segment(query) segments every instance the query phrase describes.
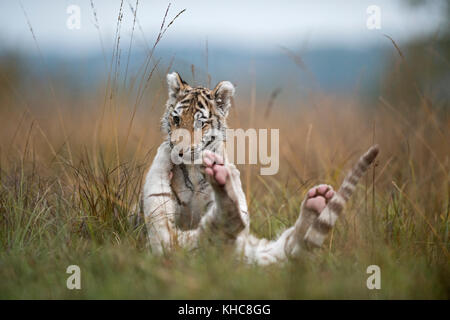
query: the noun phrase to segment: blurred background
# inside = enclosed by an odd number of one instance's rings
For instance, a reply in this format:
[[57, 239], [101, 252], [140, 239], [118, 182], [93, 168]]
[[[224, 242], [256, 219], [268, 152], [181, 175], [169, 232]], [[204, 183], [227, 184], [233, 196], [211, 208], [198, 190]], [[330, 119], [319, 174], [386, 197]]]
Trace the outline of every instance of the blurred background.
[[[424, 45], [423, 41], [445, 42], [445, 35], [448, 31], [448, 1], [422, 1], [418, 0], [380, 1], [267, 1], [263, 3], [253, 0], [243, 2], [232, 0], [224, 2], [194, 1], [172, 1], [167, 18], [168, 22], [181, 10], [186, 9], [166, 33], [154, 53], [152, 62], [160, 61], [156, 71], [161, 77], [168, 65], [183, 74], [186, 79], [207, 85], [209, 73], [214, 83], [226, 79], [244, 88], [254, 82], [259, 93], [282, 89], [281, 97], [295, 99], [303, 97], [311, 88], [343, 94], [356, 91], [378, 96], [381, 78], [395, 52], [391, 43], [383, 34], [391, 36], [401, 48]], [[119, 48], [121, 75], [128, 66], [128, 75], [133, 75], [141, 68], [157, 37], [169, 1], [102, 0], [42, 1], [23, 0], [0, 4], [0, 35], [2, 60], [14, 58], [29, 76], [39, 76], [44, 69], [59, 80], [63, 79], [76, 90], [92, 89], [107, 77], [116, 41], [116, 31], [120, 33]], [[372, 4], [380, 8], [380, 29], [368, 29], [367, 24], [370, 15], [367, 10]], [[71, 29], [66, 25], [72, 14], [66, 10], [75, 4], [79, 9], [79, 27]], [[197, 78], [193, 79], [191, 65], [196, 67]], [[122, 18], [118, 26], [119, 11]], [[239, 90], [241, 97], [246, 90]], [[35, 34], [30, 33], [30, 24]]]

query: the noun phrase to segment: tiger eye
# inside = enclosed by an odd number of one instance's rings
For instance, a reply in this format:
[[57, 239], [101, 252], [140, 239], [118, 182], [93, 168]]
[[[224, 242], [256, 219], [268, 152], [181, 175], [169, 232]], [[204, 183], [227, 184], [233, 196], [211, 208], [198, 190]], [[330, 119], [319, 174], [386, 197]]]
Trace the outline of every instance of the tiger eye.
[[178, 116], [173, 116], [173, 120], [174, 124], [178, 126], [180, 122], [180, 117]]

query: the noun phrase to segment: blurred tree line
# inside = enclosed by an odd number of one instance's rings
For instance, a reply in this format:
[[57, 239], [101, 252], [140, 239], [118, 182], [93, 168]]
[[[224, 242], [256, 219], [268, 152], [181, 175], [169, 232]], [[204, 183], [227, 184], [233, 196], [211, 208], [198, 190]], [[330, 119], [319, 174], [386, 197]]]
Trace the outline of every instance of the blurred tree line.
[[[445, 21], [440, 25], [434, 34], [419, 38], [414, 39], [405, 44], [393, 44], [393, 54], [392, 58], [388, 64], [387, 71], [382, 82], [382, 92], [398, 107], [412, 108], [424, 102], [435, 107], [442, 108], [448, 108], [450, 76], [449, 68], [450, 44], [450, 27], [449, 23], [450, 13], [450, 0], [437, 1], [435, 0], [404, 0], [412, 9], [432, 5], [437, 5], [441, 8], [442, 12], [445, 17]], [[437, 18], [430, 15], [430, 19]]]
[[23, 64], [22, 60], [18, 54], [13, 52], [6, 52], [1, 54], [0, 55], [0, 99], [11, 94], [11, 90], [21, 85], [24, 75]]
[[[434, 34], [412, 40], [406, 43], [392, 43], [392, 54], [380, 80], [381, 94], [398, 107], [410, 108], [418, 105], [424, 101], [437, 103], [439, 107], [448, 107], [450, 93], [448, 89], [450, 82], [449, 62], [450, 50], [450, 0], [403, 0], [406, 5], [413, 9], [434, 5], [439, 5], [446, 18], [443, 23]], [[22, 58], [18, 52], [2, 51], [0, 55], [0, 108], [5, 109], [5, 100], [15, 92], [21, 92], [20, 87], [27, 86], [36, 89], [35, 84], [36, 80], [26, 67], [27, 60]], [[71, 78], [66, 73], [59, 75], [57, 83], [63, 83]], [[61, 68], [56, 69], [61, 74]], [[430, 19], [436, 18], [430, 15]]]

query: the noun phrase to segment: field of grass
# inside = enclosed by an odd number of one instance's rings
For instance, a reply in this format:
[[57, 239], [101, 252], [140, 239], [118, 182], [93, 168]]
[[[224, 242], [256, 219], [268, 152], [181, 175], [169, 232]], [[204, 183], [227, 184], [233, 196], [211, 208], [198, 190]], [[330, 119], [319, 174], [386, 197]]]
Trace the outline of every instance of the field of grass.
[[[0, 272], [0, 299], [85, 299], [122, 298], [157, 299], [450, 299], [449, 215], [450, 207], [450, 129], [449, 104], [431, 88], [422, 89], [410, 74], [407, 62], [393, 49], [393, 69], [383, 78], [380, 97], [374, 102], [367, 102], [357, 95], [344, 97], [314, 92], [292, 104], [279, 99], [266, 111], [270, 94], [253, 87], [244, 92], [239, 88], [229, 120], [230, 128], [276, 128], [280, 130], [280, 172], [273, 176], [260, 176], [258, 166], [240, 165], [241, 177], [248, 200], [253, 234], [271, 239], [296, 221], [301, 201], [307, 189], [318, 183], [328, 183], [337, 187], [355, 160], [373, 143], [380, 144], [380, 155], [376, 164], [359, 185], [342, 218], [323, 247], [300, 260], [277, 266], [262, 267], [248, 266], [235, 260], [230, 252], [204, 248], [195, 252], [176, 251], [162, 258], [153, 257], [145, 245], [145, 231], [129, 226], [127, 218], [138, 197], [143, 177], [162, 139], [158, 129], [166, 94], [163, 68], [148, 68], [140, 83], [138, 75], [125, 87], [112, 76], [106, 86], [89, 93], [72, 96], [59, 84], [45, 76], [30, 90], [15, 85], [8, 73], [2, 73], [0, 101]], [[68, 290], [66, 268], [73, 264], [81, 267], [81, 290]], [[369, 290], [366, 286], [368, 265], [378, 265], [381, 269], [381, 290]], [[152, 79], [148, 86], [145, 80], [151, 71]]]
[[[158, 131], [158, 117], [162, 112], [162, 105], [155, 106], [154, 111], [144, 111], [135, 119], [125, 147], [130, 115], [126, 106], [104, 112], [103, 128], [99, 129], [101, 112], [81, 105], [72, 109], [40, 111], [38, 116], [25, 105], [2, 111], [0, 211], [0, 298], [7, 298], [373, 298], [448, 298], [450, 292], [449, 241], [448, 114], [423, 105], [404, 113], [396, 110], [384, 99], [376, 106], [363, 108], [358, 102], [317, 97], [317, 107], [300, 107], [297, 112], [281, 106], [267, 119], [242, 115], [247, 106], [236, 101], [230, 127], [280, 128], [280, 172], [274, 176], [260, 176], [254, 166], [241, 166], [244, 188], [248, 196], [253, 233], [270, 238], [295, 222], [300, 202], [307, 188], [319, 182], [338, 185], [353, 162], [373, 141], [380, 143], [381, 154], [376, 166], [362, 183], [324, 248], [284, 266], [250, 267], [233, 260], [231, 254], [200, 250], [194, 253], [180, 251], [163, 258], [153, 258], [146, 248], [142, 230], [128, 227], [127, 217], [137, 198], [143, 173], [153, 157], [155, 148], [162, 139]], [[80, 265], [82, 273], [82, 291], [66, 289], [66, 267], [72, 264]], [[366, 268], [373, 263], [381, 267], [382, 290], [368, 290]], [[283, 115], [289, 111], [289, 120]], [[113, 116], [121, 111], [123, 116]]]

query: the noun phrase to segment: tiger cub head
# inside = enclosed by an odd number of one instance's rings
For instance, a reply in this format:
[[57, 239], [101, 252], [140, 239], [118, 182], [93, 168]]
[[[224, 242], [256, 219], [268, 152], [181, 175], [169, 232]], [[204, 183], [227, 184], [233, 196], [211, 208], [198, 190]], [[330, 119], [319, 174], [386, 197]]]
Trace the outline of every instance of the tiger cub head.
[[193, 160], [198, 158], [202, 151], [206, 149], [215, 151], [219, 148], [221, 148], [226, 137], [226, 121], [231, 105], [231, 99], [234, 95], [235, 89], [232, 83], [228, 81], [220, 81], [213, 90], [202, 87], [192, 87], [183, 80], [178, 73], [174, 72], [167, 75], [168, 93], [168, 99], [166, 105], [166, 110], [162, 120], [162, 129], [168, 140], [172, 150], [176, 149], [180, 158]]

